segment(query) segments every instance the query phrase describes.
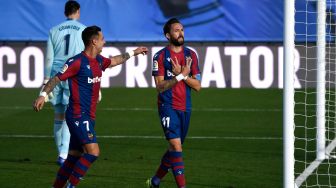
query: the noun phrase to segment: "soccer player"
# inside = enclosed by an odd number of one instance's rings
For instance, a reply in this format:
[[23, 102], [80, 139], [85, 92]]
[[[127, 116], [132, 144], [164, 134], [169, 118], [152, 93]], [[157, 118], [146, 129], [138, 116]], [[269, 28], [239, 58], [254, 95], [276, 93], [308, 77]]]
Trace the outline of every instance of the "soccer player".
[[61, 71], [48, 81], [43, 91], [35, 101], [33, 107], [35, 111], [41, 110], [44, 104], [46, 97], [60, 81], [68, 80], [70, 92], [70, 99], [68, 107], [66, 111], [66, 121], [70, 131], [71, 136], [68, 156], [64, 163], [60, 168], [57, 174], [53, 187], [56, 188], [62, 188], [69, 179], [67, 187], [71, 188], [76, 186], [99, 155], [100, 151], [96, 138], [96, 134], [94, 129], [95, 125], [96, 108], [99, 92], [102, 73], [106, 68], [113, 67], [123, 63], [131, 57], [140, 54], [146, 54], [148, 50], [146, 47], [139, 47], [133, 51], [121, 55], [115, 56], [109, 59], [99, 55], [105, 43], [103, 34], [100, 28], [96, 26], [91, 26], [84, 29], [82, 37], [85, 47], [84, 51], [77, 55], [67, 60]]
[[[55, 26], [50, 30], [47, 45], [47, 53], [45, 63], [46, 63], [45, 70], [45, 77], [41, 91], [50, 78], [56, 75], [61, 69], [67, 59], [79, 53], [84, 49], [84, 45], [80, 35], [86, 26], [77, 21], [80, 17], [80, 4], [75, 1], [67, 1], [64, 9], [64, 13], [67, 18], [67, 20]], [[65, 119], [65, 111], [69, 101], [69, 97], [70, 93], [67, 81], [65, 80], [56, 85], [56, 86], [52, 93], [45, 99], [50, 101], [54, 109], [54, 135], [55, 141], [58, 151], [57, 163], [62, 166], [68, 154], [70, 135]]]
[[198, 91], [201, 89], [200, 80], [200, 74], [197, 57], [194, 51], [184, 46], [184, 32], [183, 25], [175, 17], [166, 22], [163, 29], [165, 37], [169, 40], [169, 45], [155, 54], [153, 60], [153, 67], [152, 74], [155, 78], [156, 88], [158, 92], [158, 108], [161, 125], [166, 138], [169, 144], [168, 150], [164, 154], [161, 160], [161, 163], [155, 175], [146, 182], [149, 187], [159, 187], [160, 182], [168, 172], [169, 169], [171, 169], [175, 178], [176, 183], [178, 188], [186, 188], [186, 183], [184, 173], [184, 165], [182, 155], [182, 145], [186, 137], [189, 126], [191, 111], [191, 89]]

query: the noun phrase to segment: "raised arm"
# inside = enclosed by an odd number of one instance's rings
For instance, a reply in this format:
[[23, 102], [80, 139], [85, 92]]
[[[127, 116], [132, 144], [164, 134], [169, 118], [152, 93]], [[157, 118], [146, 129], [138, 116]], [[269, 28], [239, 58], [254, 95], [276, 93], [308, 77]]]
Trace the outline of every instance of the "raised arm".
[[143, 55], [147, 54], [148, 50], [146, 47], [139, 47], [133, 51], [123, 54], [111, 57], [110, 59], [111, 61], [110, 68], [121, 64], [125, 63], [130, 57], [135, 56], [139, 54], [143, 54]]

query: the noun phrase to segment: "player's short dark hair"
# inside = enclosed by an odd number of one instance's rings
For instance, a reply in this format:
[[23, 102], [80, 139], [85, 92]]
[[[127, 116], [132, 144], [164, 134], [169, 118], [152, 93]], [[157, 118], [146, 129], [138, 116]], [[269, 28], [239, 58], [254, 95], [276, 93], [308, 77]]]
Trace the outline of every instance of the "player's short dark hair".
[[64, 12], [65, 16], [68, 16], [72, 14], [76, 13], [76, 11], [80, 9], [80, 4], [77, 2], [73, 0], [68, 0], [70, 1], [67, 1], [65, 5]]
[[176, 18], [172, 18], [168, 20], [165, 24], [163, 28], [164, 35], [165, 35], [170, 32], [171, 26], [173, 24], [178, 23], [182, 23]]
[[95, 26], [90, 26], [85, 28], [82, 33], [82, 39], [85, 46], [88, 46], [92, 40], [94, 36], [95, 37], [99, 36], [99, 34], [100, 30], [101, 32], [101, 28], [97, 26], [93, 25]]

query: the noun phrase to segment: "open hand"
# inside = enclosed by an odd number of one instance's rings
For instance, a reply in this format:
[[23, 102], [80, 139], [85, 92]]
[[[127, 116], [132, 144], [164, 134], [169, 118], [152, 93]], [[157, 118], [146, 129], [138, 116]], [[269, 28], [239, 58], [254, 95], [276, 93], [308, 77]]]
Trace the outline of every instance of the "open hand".
[[175, 62], [172, 57], [171, 59], [170, 57], [170, 60], [172, 64], [172, 72], [175, 74], [173, 75], [177, 75], [181, 73], [182, 68], [180, 64], [179, 65], [178, 60], [176, 56], [175, 57]]
[[191, 59], [191, 57], [187, 57], [186, 60], [186, 64], [187, 65], [183, 66], [182, 70], [182, 74], [185, 76], [188, 76], [191, 70], [192, 57]]
[[138, 47], [138, 48], [134, 50], [134, 55], [142, 54], [145, 55], [148, 53], [148, 49], [145, 47], [142, 46]]
[[33, 103], [33, 109], [37, 112], [41, 110], [42, 110], [43, 107], [45, 102], [45, 97], [41, 96], [39, 96]]

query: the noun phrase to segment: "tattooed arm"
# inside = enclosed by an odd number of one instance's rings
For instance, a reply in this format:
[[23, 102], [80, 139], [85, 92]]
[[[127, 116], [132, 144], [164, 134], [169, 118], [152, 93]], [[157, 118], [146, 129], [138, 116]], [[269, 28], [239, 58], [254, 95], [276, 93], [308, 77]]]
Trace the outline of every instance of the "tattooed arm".
[[[172, 79], [168, 80], [164, 80], [164, 76], [155, 76], [155, 80], [156, 86], [157, 91], [161, 93], [162, 92], [173, 87], [176, 83], [178, 83], [177, 77], [181, 76], [186, 77], [188, 74], [189, 76], [191, 63], [192, 62], [191, 58], [187, 58], [187, 60], [186, 65], [182, 67], [182, 69], [181, 73], [177, 76], [176, 76]], [[173, 62], [173, 67], [176, 67], [176, 62], [174, 62], [171, 58], [172, 64]]]
[[155, 78], [156, 88], [159, 93], [160, 91], [160, 93], [165, 91], [171, 88], [177, 83], [178, 83], [177, 79], [175, 78], [168, 80], [164, 80], [164, 76], [156, 76]]
[[[173, 87], [178, 82], [176, 78], [169, 80], [164, 80], [164, 77], [162, 76], [156, 76], [155, 79], [156, 87], [157, 91], [161, 93], [162, 92]], [[197, 77], [193, 76], [192, 77], [188, 77], [186, 81], [185, 79], [185, 83], [190, 86], [190, 87], [196, 91], [199, 91], [201, 88], [200, 81], [195, 78]]]
[[48, 94], [53, 91], [53, 90], [58, 83], [60, 83], [60, 79], [56, 76], [54, 77], [48, 81], [44, 87], [43, 92], [46, 92]]
[[[33, 108], [36, 112], [40, 111], [43, 107], [45, 102], [45, 98], [55, 87], [60, 81], [60, 79], [56, 76], [54, 77], [48, 81], [40, 95], [34, 102], [33, 104]], [[44, 97], [42, 93], [45, 92], [44, 95]]]
[[118, 65], [123, 63], [127, 61], [130, 57], [129, 53], [124, 53], [126, 54], [122, 54], [120, 55], [114, 56], [110, 58], [111, 62], [110, 66], [109, 66], [110, 68]]
[[134, 55], [135, 56], [139, 54], [145, 54], [143, 55], [147, 54], [148, 50], [146, 47], [139, 47], [132, 52], [134, 52], [133, 54], [127, 53], [120, 55], [115, 56], [110, 58], [111, 62], [110, 66], [109, 66], [110, 68], [124, 63], [132, 56]]

